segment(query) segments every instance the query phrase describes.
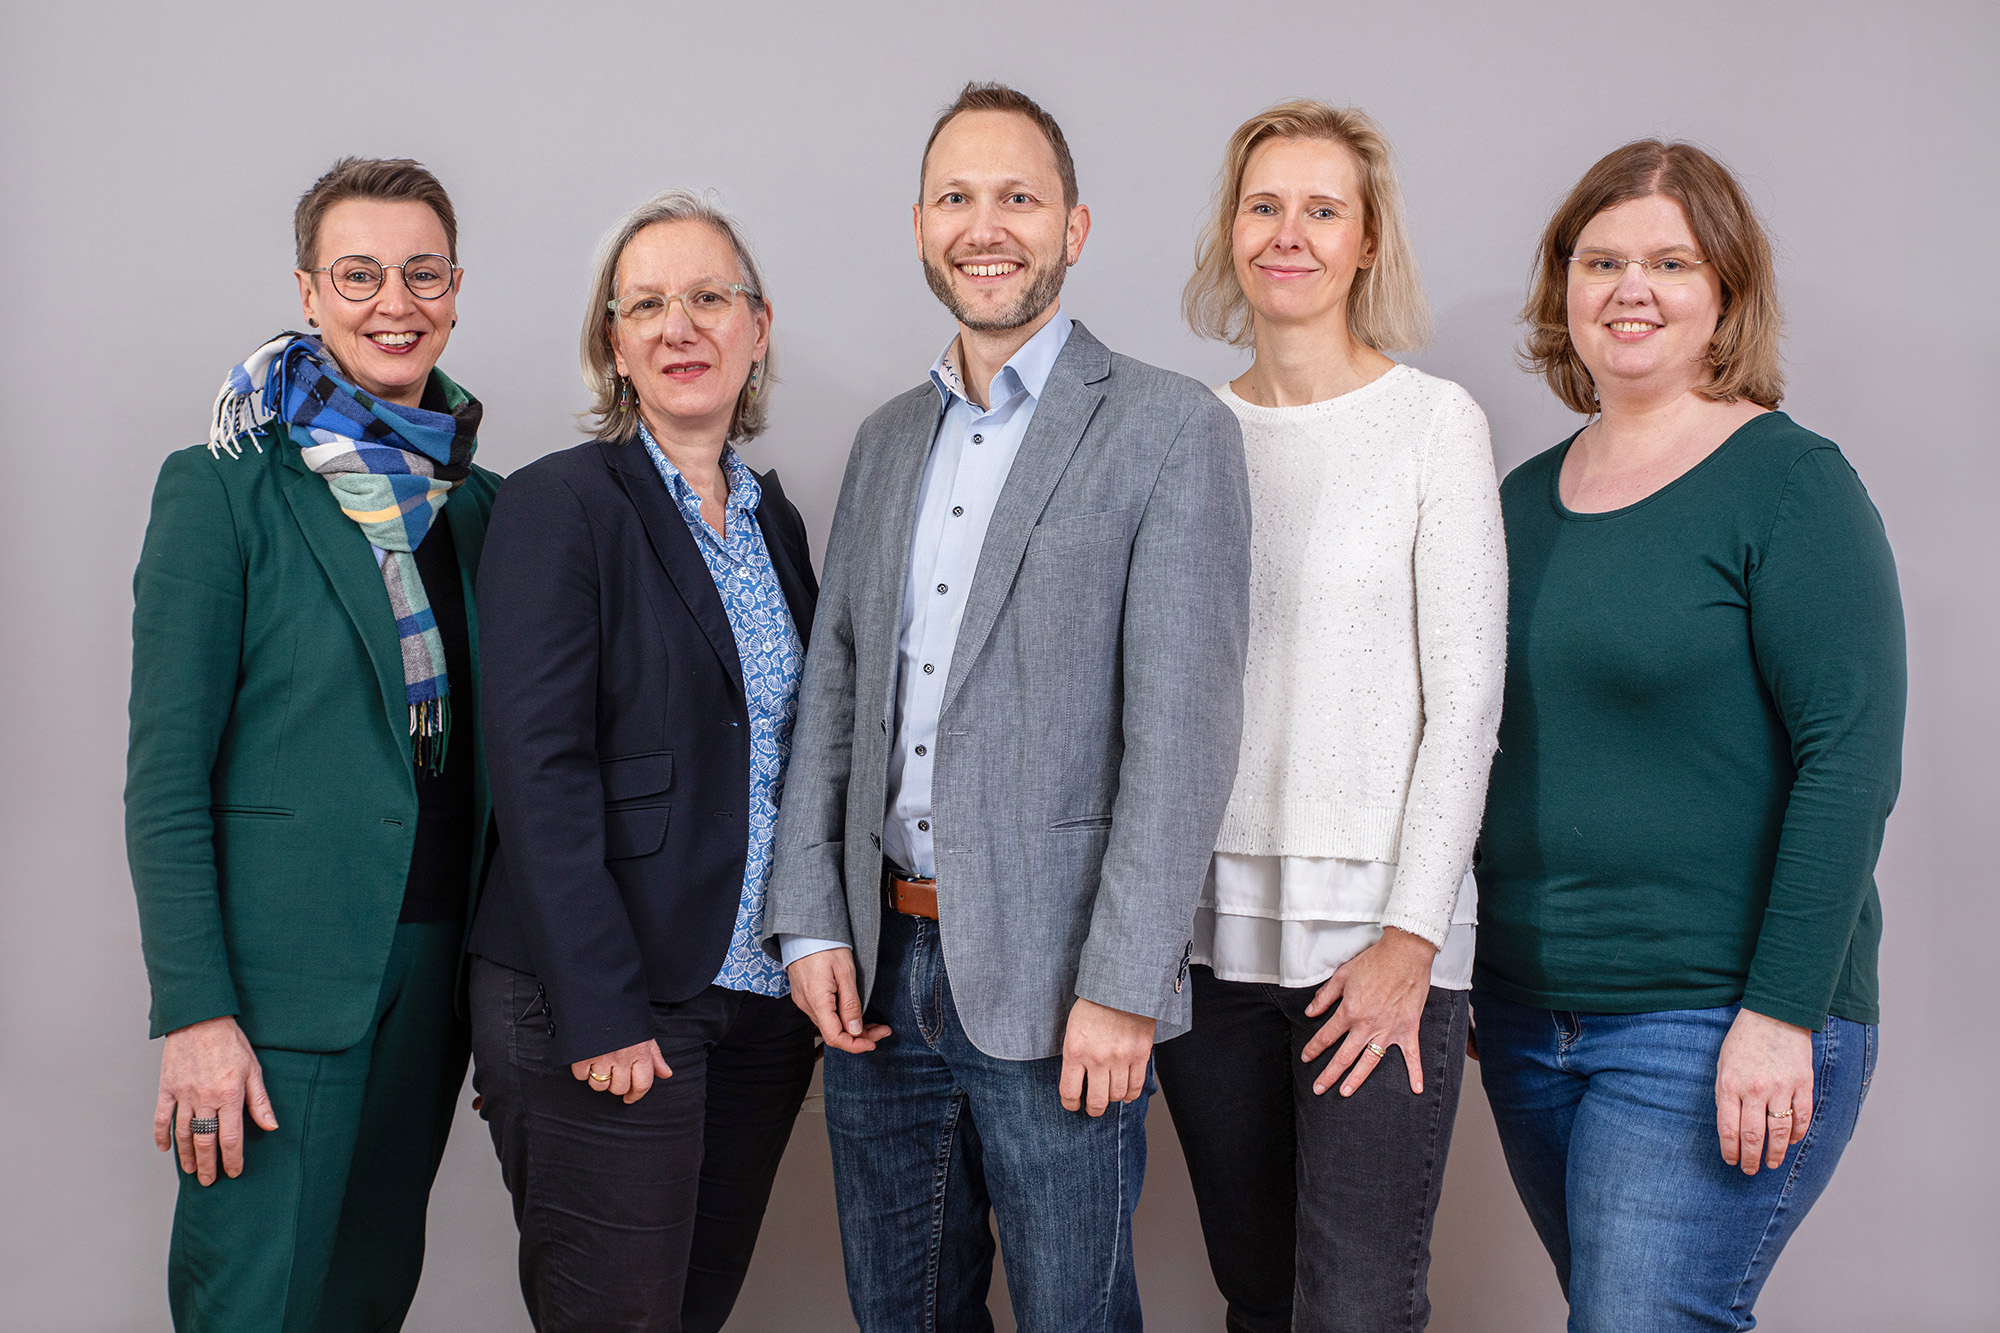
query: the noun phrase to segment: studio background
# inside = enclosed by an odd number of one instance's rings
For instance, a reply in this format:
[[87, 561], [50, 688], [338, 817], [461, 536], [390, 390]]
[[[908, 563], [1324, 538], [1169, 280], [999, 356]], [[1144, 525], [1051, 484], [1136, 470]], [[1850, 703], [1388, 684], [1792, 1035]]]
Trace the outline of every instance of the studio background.
[[[0, 692], [0, 1328], [44, 1330], [161, 1330], [174, 1169], [149, 1140], [159, 1047], [146, 1039], [147, 990], [121, 839], [131, 577], [161, 457], [199, 439], [224, 372], [277, 329], [299, 325], [289, 228], [296, 196], [339, 155], [415, 156], [440, 174], [461, 213], [462, 317], [442, 366], [487, 404], [479, 461], [504, 472], [578, 440], [577, 334], [594, 247], [621, 212], [663, 186], [715, 187], [759, 250], [776, 314], [773, 427], [746, 455], [781, 472], [821, 551], [848, 442], [868, 410], [919, 380], [952, 330], [917, 267], [909, 225], [919, 154], [934, 115], [968, 77], [1004, 79], [1039, 99], [1065, 126], [1094, 227], [1063, 304], [1114, 349], [1216, 382], [1245, 361], [1186, 332], [1177, 304], [1227, 134], [1253, 111], [1299, 93], [1366, 107], [1394, 142], [1438, 335], [1412, 362], [1467, 386], [1487, 411], [1502, 473], [1578, 424], [1513, 358], [1531, 249], [1553, 204], [1600, 154], [1644, 134], [1695, 139], [1739, 171], [1776, 239], [1790, 378], [1785, 410], [1844, 447], [1883, 513], [1900, 567], [1912, 663], [1905, 779], [1878, 873], [1885, 907], [1882, 1054], [1869, 1102], [1839, 1175], [1780, 1263], [1759, 1310], [1768, 1330], [1972, 1330], [2000, 1323], [1989, 964], [2000, 929], [1994, 868], [1999, 470], [1991, 398], [2000, 373], [1992, 267], [2000, 24], [1992, 4], [1242, 5], [584, 4], [6, 4], [0, 8], [0, 273], [0, 420], [10, 514], [0, 526], [6, 688]], [[1471, 1066], [1435, 1243], [1432, 1289], [1440, 1333], [1558, 1329], [1563, 1309], [1551, 1269], [1510, 1186]], [[483, 1125], [463, 1110], [433, 1200], [429, 1267], [409, 1329], [523, 1331], [509, 1206]], [[848, 1329], [822, 1117], [800, 1121], [734, 1329]], [[1175, 1136], [1157, 1100], [1137, 1256], [1150, 1329], [1215, 1330], [1221, 1321]]]

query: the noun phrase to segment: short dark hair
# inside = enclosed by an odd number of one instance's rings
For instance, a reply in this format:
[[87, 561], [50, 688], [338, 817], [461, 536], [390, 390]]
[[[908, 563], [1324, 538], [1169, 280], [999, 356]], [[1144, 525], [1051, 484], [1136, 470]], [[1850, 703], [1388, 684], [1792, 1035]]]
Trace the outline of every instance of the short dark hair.
[[318, 231], [327, 211], [335, 204], [352, 199], [386, 201], [413, 201], [428, 205], [439, 219], [447, 238], [447, 257], [455, 266], [457, 233], [455, 211], [441, 182], [421, 164], [411, 159], [371, 159], [348, 156], [338, 160], [300, 197], [295, 213], [295, 238], [298, 269], [309, 270], [317, 266]]
[[938, 136], [953, 119], [966, 112], [987, 111], [1008, 112], [1024, 116], [1042, 132], [1054, 154], [1063, 188], [1065, 209], [1075, 209], [1079, 196], [1073, 159], [1060, 126], [1041, 106], [1021, 92], [1001, 83], [972, 81], [963, 86], [956, 100], [941, 113], [934, 125], [920, 160], [919, 197], [922, 193], [922, 173], [927, 168], [928, 155]]

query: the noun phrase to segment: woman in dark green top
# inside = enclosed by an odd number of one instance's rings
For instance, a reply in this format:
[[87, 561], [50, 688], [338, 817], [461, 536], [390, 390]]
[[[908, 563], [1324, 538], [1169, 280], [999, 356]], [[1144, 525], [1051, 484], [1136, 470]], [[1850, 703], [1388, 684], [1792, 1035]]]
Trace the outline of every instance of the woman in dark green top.
[[1510, 572], [1509, 658], [1504, 710], [1478, 866], [1480, 914], [1474, 1005], [1483, 1075], [1515, 1182], [1564, 1283], [1574, 1329], [1743, 1329], [1777, 1254], [1830, 1177], [1854, 1125], [1874, 1065], [1881, 910], [1872, 874], [1898, 781], [1905, 687], [1903, 631], [1895, 571], [1880, 519], [1839, 448], [1778, 412], [1777, 312], [1768, 243], [1730, 172], [1691, 145], [1639, 141], [1592, 167], [1547, 227], [1527, 313], [1530, 357], [1568, 406], [1595, 418], [1573, 437], [1515, 470], [1502, 487]]
[[135, 580], [126, 838], [152, 995], [151, 1034], [164, 1039], [154, 1133], [182, 1168], [167, 1271], [172, 1318], [179, 1329], [397, 1329], [415, 1293], [422, 1261], [427, 1200], [468, 1060], [469, 1031], [454, 1011], [455, 981], [489, 820], [479, 740], [474, 582], [497, 477], [472, 463], [481, 404], [434, 368], [456, 322], [455, 214], [440, 183], [414, 161], [343, 159], [300, 199], [295, 219], [301, 311], [313, 333], [285, 333], [259, 347], [223, 384], [210, 441], [164, 460]]

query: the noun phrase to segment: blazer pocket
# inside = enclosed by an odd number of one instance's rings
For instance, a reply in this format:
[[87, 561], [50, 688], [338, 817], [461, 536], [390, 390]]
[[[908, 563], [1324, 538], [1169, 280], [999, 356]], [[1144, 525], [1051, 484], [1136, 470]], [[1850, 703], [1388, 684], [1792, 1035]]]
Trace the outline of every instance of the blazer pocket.
[[290, 819], [295, 817], [295, 811], [289, 808], [258, 806], [218, 804], [209, 806], [210, 814], [217, 817], [264, 819]]
[[1043, 521], [1031, 531], [1027, 550], [1049, 552], [1070, 550], [1108, 542], [1128, 540], [1133, 528], [1134, 510], [1126, 509], [1085, 514]]
[[1112, 816], [1105, 815], [1084, 816], [1053, 821], [1049, 825], [1050, 831], [1099, 831], [1108, 830], [1112, 824]]
[[605, 857], [606, 861], [648, 856], [660, 850], [668, 828], [670, 807], [664, 803], [647, 805], [628, 805], [607, 809], [605, 816]]
[[669, 790], [672, 781], [673, 755], [672, 751], [657, 751], [602, 760], [599, 765], [603, 796], [607, 805], [657, 796]]

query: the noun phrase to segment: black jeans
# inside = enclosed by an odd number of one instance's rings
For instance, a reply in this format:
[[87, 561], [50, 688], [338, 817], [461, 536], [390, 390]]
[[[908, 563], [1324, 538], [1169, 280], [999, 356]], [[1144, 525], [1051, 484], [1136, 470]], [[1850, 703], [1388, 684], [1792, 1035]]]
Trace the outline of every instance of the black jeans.
[[774, 1179], [811, 1076], [815, 1053], [812, 1028], [791, 1001], [711, 987], [685, 1002], [653, 1005], [654, 1034], [673, 1073], [632, 1106], [573, 1077], [569, 1065], [551, 1063], [549, 1023], [536, 978], [475, 956], [470, 963], [475, 1082], [513, 1204], [520, 1235], [519, 1275], [529, 1314], [540, 1333], [611, 1329], [705, 1333], [722, 1328], [744, 1281]]
[[1422, 1330], [1430, 1316], [1427, 1283], [1431, 1237], [1460, 1089], [1468, 1020], [1468, 993], [1431, 988], [1419, 1029], [1425, 1093], [1412, 1095], [1402, 1050], [1395, 1046], [1351, 1098], [1312, 1092], [1313, 1079], [1332, 1057], [1329, 1051], [1309, 1065], [1300, 1059], [1305, 1044], [1329, 1017], [1308, 1018], [1304, 1011], [1317, 989], [1218, 980], [1208, 967], [1192, 969], [1194, 1029], [1155, 1048], [1156, 1070], [1186, 1156], [1214, 1277], [1228, 1304], [1226, 1327], [1232, 1333]]

